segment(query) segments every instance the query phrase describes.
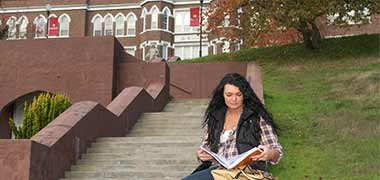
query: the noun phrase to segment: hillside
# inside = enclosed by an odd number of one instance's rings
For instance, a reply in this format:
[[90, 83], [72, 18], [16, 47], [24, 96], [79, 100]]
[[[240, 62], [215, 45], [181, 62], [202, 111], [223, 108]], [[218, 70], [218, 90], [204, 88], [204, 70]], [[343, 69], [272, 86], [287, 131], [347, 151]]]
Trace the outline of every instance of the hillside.
[[307, 50], [300, 44], [243, 50], [236, 53], [213, 56], [188, 61], [184, 61], [180, 63], [199, 63], [207, 61], [255, 61], [260, 64], [263, 70], [264, 88], [267, 105], [280, 128], [279, 139], [284, 148], [284, 157], [280, 164], [271, 168], [273, 173], [281, 179], [380, 179], [380, 87], [380, 35], [365, 35], [359, 36], [324, 40], [320, 50]]

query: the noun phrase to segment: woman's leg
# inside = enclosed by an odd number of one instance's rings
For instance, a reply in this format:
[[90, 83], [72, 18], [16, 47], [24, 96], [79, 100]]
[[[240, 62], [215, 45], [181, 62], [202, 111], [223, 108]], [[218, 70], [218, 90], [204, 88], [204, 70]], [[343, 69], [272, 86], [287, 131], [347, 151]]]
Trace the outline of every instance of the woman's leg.
[[201, 171], [199, 171], [182, 179], [183, 180], [214, 180], [211, 174], [211, 170], [215, 168], [209, 168]]

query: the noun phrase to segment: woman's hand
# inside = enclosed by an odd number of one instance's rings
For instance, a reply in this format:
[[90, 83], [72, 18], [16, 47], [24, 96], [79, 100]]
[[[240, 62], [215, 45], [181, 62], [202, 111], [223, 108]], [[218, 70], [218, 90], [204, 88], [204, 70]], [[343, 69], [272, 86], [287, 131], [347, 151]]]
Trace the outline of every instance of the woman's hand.
[[213, 157], [209, 154], [203, 150], [199, 148], [197, 151], [197, 155], [200, 160], [203, 161], [209, 161], [213, 159]]
[[251, 159], [254, 161], [274, 161], [278, 159], [280, 155], [278, 151], [278, 150], [269, 148], [269, 145], [259, 145], [258, 148], [260, 148], [264, 151], [261, 154], [253, 156], [251, 156]]

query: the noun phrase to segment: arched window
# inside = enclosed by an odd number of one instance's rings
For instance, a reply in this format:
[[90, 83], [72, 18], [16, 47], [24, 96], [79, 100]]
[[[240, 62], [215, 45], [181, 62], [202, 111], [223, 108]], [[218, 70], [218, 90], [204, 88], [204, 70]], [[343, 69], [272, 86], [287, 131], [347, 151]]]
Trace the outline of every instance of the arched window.
[[147, 24], [146, 19], [147, 12], [146, 8], [144, 8], [141, 15], [142, 21], [142, 23], [143, 31], [147, 30], [146, 29], [146, 22]]
[[136, 20], [137, 20], [136, 16], [132, 13], [130, 13], [127, 17], [127, 36], [135, 36], [136, 32]]
[[27, 37], [27, 29], [28, 23], [29, 23], [27, 18], [24, 16], [22, 16], [19, 20], [19, 38], [22, 39], [26, 39]]
[[113, 34], [113, 19], [112, 15], [108, 14], [109, 15], [106, 15], [104, 19], [105, 25], [105, 30], [104, 35], [107, 36], [112, 36]]
[[169, 30], [169, 10], [165, 8], [163, 13], [162, 24], [162, 29], [167, 30]]
[[176, 13], [175, 16], [175, 32], [183, 32], [183, 13]]
[[153, 6], [151, 10], [151, 29], [158, 29], [158, 13], [159, 11], [157, 7], [155, 6]]
[[92, 20], [93, 26], [93, 36], [102, 36], [103, 32], [102, 34], [102, 17], [99, 15], [95, 15], [97, 16], [94, 16]]
[[116, 31], [115, 34], [116, 36], [120, 36], [124, 35], [125, 27], [125, 19], [124, 15], [120, 14], [118, 14], [115, 19], [116, 19], [116, 29], [115, 27]]
[[34, 23], [36, 28], [35, 31], [35, 38], [42, 38], [46, 37], [46, 25], [47, 21], [45, 17], [43, 15], [39, 15], [39, 16], [35, 18]]
[[16, 39], [16, 34], [17, 30], [16, 25], [16, 18], [14, 17], [10, 17], [12, 18], [9, 18], [6, 24], [8, 25], [8, 39]]
[[71, 19], [70, 18], [67, 14], [64, 14], [60, 16], [58, 20], [59, 24], [59, 36], [65, 37], [69, 37], [69, 33], [70, 23]]

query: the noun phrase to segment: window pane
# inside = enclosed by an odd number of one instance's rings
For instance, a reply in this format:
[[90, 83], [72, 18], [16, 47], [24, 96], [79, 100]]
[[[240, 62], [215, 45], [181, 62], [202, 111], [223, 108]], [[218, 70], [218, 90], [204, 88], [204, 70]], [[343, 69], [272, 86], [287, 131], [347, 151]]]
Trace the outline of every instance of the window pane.
[[183, 25], [183, 21], [182, 17], [183, 17], [181, 13], [176, 13], [175, 20], [175, 32], [181, 32], [183, 31], [182, 27]]
[[27, 23], [25, 19], [24, 18], [22, 19], [21, 20], [19, 27], [19, 38], [22, 39], [26, 39], [27, 37]]
[[135, 30], [136, 20], [134, 16], [130, 15], [129, 17], [128, 15], [127, 22], [127, 35], [135, 35]]
[[191, 59], [192, 58], [198, 58], [199, 56], [199, 46], [193, 46], [192, 55]]
[[124, 35], [124, 18], [122, 16], [118, 16], [116, 19], [116, 35]]
[[69, 36], [69, 22], [67, 17], [65, 16], [63, 16], [60, 20], [59, 31], [60, 29], [59, 34], [61, 36]]
[[175, 56], [182, 58], [180, 59], [183, 59], [183, 54], [182, 56], [183, 48], [184, 47], [176, 47], [175, 50], [175, 54], [174, 52]]
[[163, 16], [162, 23], [162, 27], [163, 25], [162, 29], [168, 30], [168, 14], [167, 10], [165, 10]]
[[208, 54], [208, 47], [206, 46], [202, 46], [202, 57], [205, 56], [209, 55]]
[[109, 16], [105, 18], [105, 35], [108, 36], [112, 36], [113, 34], [113, 22], [111, 17]]
[[163, 44], [162, 47], [162, 57], [166, 59], [168, 58], [168, 48], [167, 44]]
[[94, 22], [94, 36], [101, 36], [102, 34], [102, 25], [100, 17], [97, 17]]
[[11, 39], [15, 39], [16, 37], [16, 31], [17, 33], [16, 25], [16, 21], [15, 19], [11, 19], [11, 21], [10, 19], [7, 25], [8, 25], [8, 38]]
[[158, 27], [158, 13], [156, 9], [154, 9], [151, 16], [151, 29], [157, 29]]
[[40, 16], [37, 20], [36, 29], [36, 36], [37, 38], [44, 37], [45, 37], [46, 25], [46, 24], [43, 18], [41, 17]]
[[185, 46], [184, 48], [184, 52], [183, 53], [184, 59], [191, 59], [192, 57], [192, 51], [191, 46]]
[[135, 49], [133, 48], [126, 48], [126, 52], [131, 55], [134, 56], [135, 56]]

